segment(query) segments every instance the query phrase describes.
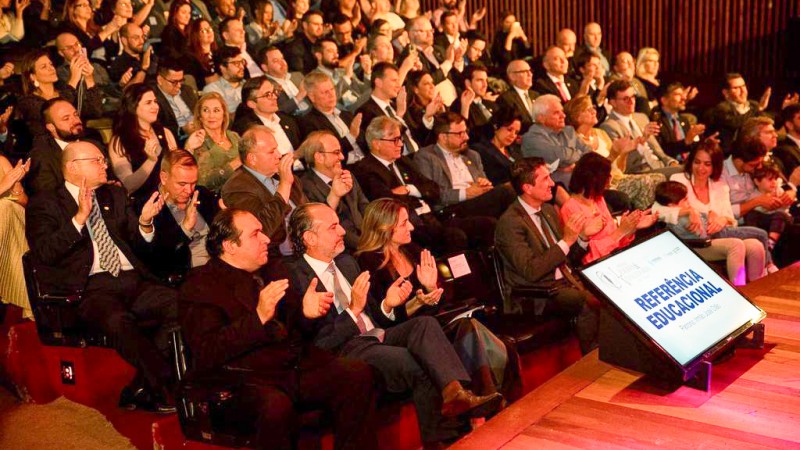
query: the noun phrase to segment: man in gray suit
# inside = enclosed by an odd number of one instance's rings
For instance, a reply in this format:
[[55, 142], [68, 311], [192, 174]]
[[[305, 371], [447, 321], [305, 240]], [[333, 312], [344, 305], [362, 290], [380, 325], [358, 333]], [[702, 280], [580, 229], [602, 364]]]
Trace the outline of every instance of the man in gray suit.
[[628, 81], [618, 80], [611, 83], [608, 88], [607, 97], [613, 109], [607, 120], [599, 126], [613, 139], [624, 137], [634, 138], [638, 141], [637, 149], [628, 153], [626, 169], [626, 173], [636, 173], [659, 172], [668, 177], [683, 170], [677, 161], [666, 154], [661, 147], [656, 138], [660, 131], [660, 125], [655, 122], [651, 122], [645, 114], [635, 112], [635, 90]]
[[532, 157], [516, 161], [512, 167], [511, 182], [519, 197], [499, 219], [495, 234], [495, 244], [505, 269], [504, 276], [508, 291], [518, 287], [538, 287], [553, 290], [553, 294], [539, 297], [511, 299], [509, 294], [504, 296], [507, 300], [504, 307], [506, 313], [519, 313], [539, 315], [558, 315], [576, 318], [576, 332], [580, 341], [582, 351], [586, 353], [596, 346], [598, 319], [596, 312], [586, 305], [590, 296], [572, 273], [567, 263], [579, 265], [588, 245], [587, 237], [597, 232], [602, 224], [581, 214], [572, 215], [564, 225], [560, 222], [558, 214], [551, 203], [553, 182], [548, 167], [543, 159]]
[[335, 210], [342, 226], [346, 232], [344, 239], [346, 250], [355, 251], [361, 234], [361, 225], [364, 211], [369, 201], [354, 178], [349, 171], [342, 168], [342, 163], [344, 156], [340, 142], [330, 131], [323, 130], [310, 133], [299, 149], [309, 169], [301, 178], [304, 192], [311, 202], [326, 203]]
[[532, 110], [535, 122], [522, 137], [522, 152], [524, 157], [539, 157], [543, 159], [549, 164], [553, 164], [558, 160], [558, 169], [553, 175], [553, 180], [568, 186], [575, 165], [581, 156], [592, 151], [591, 147], [578, 138], [574, 127], [566, 125], [565, 120], [566, 116], [560, 98], [550, 93], [539, 97], [534, 101]]
[[415, 166], [420, 173], [437, 184], [440, 189], [440, 198], [434, 209], [443, 210], [445, 214], [461, 217], [499, 217], [515, 197], [510, 186], [506, 184], [495, 187], [486, 177], [479, 154], [475, 151], [468, 148], [468, 137], [465, 119], [460, 114], [448, 112], [437, 115], [434, 119], [433, 131], [436, 136], [436, 144], [423, 148], [415, 157], [413, 161]]

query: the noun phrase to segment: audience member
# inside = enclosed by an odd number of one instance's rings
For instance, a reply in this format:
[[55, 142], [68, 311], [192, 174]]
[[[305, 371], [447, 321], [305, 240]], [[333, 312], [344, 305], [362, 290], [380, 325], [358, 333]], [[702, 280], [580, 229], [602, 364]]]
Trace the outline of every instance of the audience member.
[[499, 109], [507, 109], [513, 111], [520, 117], [522, 126], [520, 132], [524, 135], [535, 121], [535, 117], [533, 113], [533, 101], [538, 96], [537, 92], [531, 90], [532, 84], [532, 72], [528, 63], [522, 60], [513, 60], [507, 65], [506, 74], [510, 88], [501, 94], [497, 101], [497, 105]]
[[660, 133], [655, 137], [665, 153], [674, 158], [683, 160], [692, 145], [698, 142], [705, 131], [705, 125], [696, 123], [696, 117], [684, 113], [690, 88], [686, 88], [679, 82], [673, 82], [660, 89], [660, 106], [654, 109], [650, 116], [661, 126]]
[[431, 144], [436, 140], [433, 131], [434, 116], [445, 111], [445, 106], [430, 74], [424, 71], [413, 71], [408, 74], [407, 85], [411, 94], [406, 113], [403, 118], [408, 125], [414, 140], [423, 147]]
[[315, 69], [308, 73], [321, 73], [330, 77], [336, 89], [337, 105], [341, 110], [351, 110], [360, 98], [368, 94], [369, 86], [361, 82], [354, 74], [354, 67], [355, 57], [340, 61], [338, 46], [333, 39], [322, 37], [313, 46], [314, 56], [318, 63]]
[[783, 109], [777, 122], [783, 129], [785, 134], [778, 142], [778, 146], [773, 151], [773, 155], [776, 163], [781, 169], [785, 177], [795, 186], [800, 186], [800, 144], [800, 104], [790, 105]]
[[237, 47], [223, 46], [214, 54], [215, 64], [220, 76], [216, 80], [205, 85], [202, 91], [205, 94], [213, 92], [219, 94], [224, 100], [228, 111], [232, 113], [237, 109], [242, 100], [242, 87], [244, 82], [246, 61], [242, 56], [240, 51]]
[[144, 50], [145, 38], [142, 28], [134, 23], [127, 23], [120, 28], [119, 36], [122, 52], [109, 67], [109, 74], [110, 78], [123, 87], [128, 84], [143, 83], [148, 75], [152, 76], [156, 71], [157, 63], [152, 46]]
[[615, 58], [612, 68], [612, 72], [609, 78], [609, 82], [620, 80], [629, 82], [634, 89], [636, 97], [636, 102], [635, 111], [650, 115], [651, 110], [647, 95], [647, 90], [640, 80], [635, 75], [635, 62], [633, 56], [628, 52], [624, 51], [618, 53]]
[[217, 46], [214, 33], [214, 29], [209, 21], [204, 19], [195, 19], [188, 26], [188, 31], [186, 34], [188, 54], [183, 59], [186, 64], [185, 72], [193, 78], [198, 90], [202, 90], [206, 84], [217, 80], [219, 76], [216, 66], [217, 60], [215, 57], [217, 50]]
[[280, 87], [280, 93], [278, 100], [280, 111], [289, 114], [299, 115], [308, 110], [309, 106], [306, 100], [306, 92], [302, 82], [302, 74], [295, 72], [290, 74], [288, 70], [288, 65], [280, 49], [276, 47], [268, 47], [258, 55], [264, 55], [261, 59], [261, 67], [269, 79]]
[[220, 35], [225, 47], [230, 47], [239, 49], [241, 55], [245, 62], [245, 78], [262, 76], [263, 72], [258, 63], [251, 55], [248, 50], [248, 47], [245, 36], [245, 29], [242, 20], [237, 18], [231, 18], [221, 22], [219, 26]]
[[162, 60], [158, 68], [154, 92], [159, 106], [158, 122], [171, 132], [175, 136], [181, 136], [186, 137], [194, 131], [194, 118], [193, 113], [197, 100], [196, 91], [186, 83], [184, 68], [175, 60]]
[[742, 75], [738, 73], [727, 73], [724, 78], [721, 87], [724, 100], [711, 109], [707, 111], [705, 121], [709, 126], [710, 132], [718, 132], [721, 144], [727, 155], [733, 150], [731, 146], [736, 136], [738, 131], [747, 119], [762, 115], [768, 106], [771, 91], [767, 90], [759, 101], [749, 99], [747, 85]]
[[600, 25], [595, 22], [590, 22], [584, 27], [583, 34], [583, 44], [575, 49], [575, 59], [582, 53], [587, 52], [593, 53], [598, 56], [603, 71], [603, 75], [606, 76], [610, 73], [610, 66], [611, 54], [605, 49], [601, 48], [602, 40], [602, 30]]
[[[793, 217], [789, 210], [789, 204], [782, 208], [771, 210], [758, 206], [745, 216], [745, 224], [758, 227], [768, 231], [770, 243], [768, 249], [772, 249], [779, 240], [786, 226], [793, 223]], [[797, 190], [784, 190], [782, 186], [781, 172], [773, 165], [765, 164], [753, 171], [752, 177], [757, 189], [761, 193], [780, 198], [787, 198], [791, 200], [791, 204], [797, 203]]]
[[255, 3], [254, 18], [245, 28], [247, 40], [247, 45], [251, 48], [257, 49], [263, 45], [275, 45], [293, 37], [294, 30], [292, 21], [283, 21], [282, 24], [275, 20], [274, 7], [270, 0], [262, 0]]
[[[304, 324], [325, 315], [332, 302], [332, 296], [316, 293], [312, 285], [301, 299], [293, 294], [286, 279], [263, 278], [260, 274], [268, 259], [267, 245], [270, 239], [262, 232], [260, 220], [244, 210], [229, 209], [220, 213], [210, 226], [206, 247], [211, 259], [209, 263], [190, 272], [180, 292], [180, 321], [197, 371], [236, 372], [244, 381], [242, 416], [255, 418], [257, 435], [255, 445], [264, 449], [290, 449], [295, 447], [299, 438], [301, 412], [322, 406], [333, 420], [334, 446], [338, 449], [378, 449], [373, 423], [375, 404], [372, 372], [367, 364], [351, 359], [340, 358], [316, 348], [303, 335]], [[337, 380], [335, 389], [330, 388], [331, 380]]]
[[488, 69], [481, 62], [476, 62], [465, 69], [461, 94], [451, 106], [450, 110], [461, 114], [467, 121], [468, 130], [471, 140], [476, 142], [486, 138], [492, 134], [492, 118], [499, 108], [495, 102], [499, 96], [488, 91]]
[[166, 18], [167, 23], [161, 34], [161, 47], [163, 50], [162, 56], [172, 59], [177, 59], [187, 54], [188, 48], [188, 34], [190, 21], [192, 20], [192, 3], [188, 0], [173, 0], [170, 4], [169, 12]]
[[84, 53], [84, 48], [76, 37], [69, 33], [60, 33], [55, 40], [56, 49], [59, 55], [63, 60], [62, 64], [57, 67], [57, 73], [59, 81], [76, 87], [80, 80], [80, 76], [83, 75], [83, 71], [73, 69], [73, 60], [77, 69], [85, 64], [84, 60], [88, 60], [93, 70], [92, 77], [96, 85], [101, 87], [106, 94], [112, 94], [116, 97], [119, 97], [121, 93], [116, 88], [111, 86], [112, 82], [108, 72], [104, 67], [96, 62], [91, 61]]
[[499, 28], [495, 31], [493, 40], [490, 51], [492, 61], [497, 65], [497, 69], [499, 73], [510, 73], [506, 67], [514, 61], [523, 59], [530, 56], [530, 44], [527, 36], [520, 23], [517, 19], [515, 13], [509, 10], [505, 10], [499, 14], [500, 22]]
[[229, 130], [230, 115], [222, 96], [215, 92], [211, 92], [203, 95], [196, 103], [194, 111], [195, 131], [186, 142], [184, 147], [194, 154], [197, 162], [199, 175], [199, 184], [215, 192], [219, 192], [224, 184], [241, 165], [240, 154], [240, 137], [236, 132]]
[[101, 26], [95, 22], [94, 17], [95, 8], [89, 0], [66, 0], [58, 32], [74, 34], [86, 50], [89, 57], [101, 60], [108, 64], [116, 57], [114, 50], [118, 50], [118, 44], [112, 41], [111, 37], [118, 32], [121, 27], [128, 22], [127, 18], [120, 16], [115, 13], [105, 25]]
[[585, 93], [585, 89], [575, 80], [567, 76], [569, 67], [568, 59], [564, 50], [557, 46], [551, 46], [545, 53], [543, 61], [543, 66], [546, 72], [543, 77], [537, 79], [533, 86], [536, 92], [540, 94], [550, 94], [559, 97], [564, 104], [578, 94], [580, 89]]
[[308, 73], [316, 67], [317, 63], [313, 50], [313, 46], [324, 34], [324, 27], [323, 14], [319, 11], [311, 10], [304, 14], [300, 27], [300, 33], [296, 33], [293, 39], [286, 44], [283, 51], [284, 51], [289, 70], [304, 73]]
[[521, 124], [519, 117], [512, 111], [504, 110], [499, 112], [492, 117], [492, 133], [482, 135], [484, 139], [472, 144], [471, 148], [479, 154], [486, 176], [493, 185], [499, 185], [510, 181], [510, 169], [514, 161], [521, 158], [521, 151], [517, 143]]
[[641, 82], [645, 89], [649, 103], [651, 109], [658, 106], [658, 93], [661, 84], [658, 78], [660, 63], [660, 54], [655, 48], [645, 47], [639, 50], [636, 60], [635, 74], [637, 79]]

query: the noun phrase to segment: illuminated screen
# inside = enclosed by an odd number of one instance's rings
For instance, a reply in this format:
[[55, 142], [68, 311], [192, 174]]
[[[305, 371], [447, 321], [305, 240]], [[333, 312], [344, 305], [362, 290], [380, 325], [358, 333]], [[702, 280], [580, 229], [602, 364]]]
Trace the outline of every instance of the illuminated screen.
[[756, 307], [731, 286], [671, 232], [664, 232], [647, 240], [581, 269], [582, 274], [640, 329], [683, 366], [699, 356], [745, 324], [759, 322], [764, 316], [763, 311]]

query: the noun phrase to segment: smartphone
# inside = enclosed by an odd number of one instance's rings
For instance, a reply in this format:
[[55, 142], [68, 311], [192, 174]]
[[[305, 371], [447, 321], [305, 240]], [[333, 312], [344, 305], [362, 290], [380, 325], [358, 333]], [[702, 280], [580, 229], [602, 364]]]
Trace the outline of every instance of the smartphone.
[[653, 122], [660, 123], [662, 116], [662, 114], [660, 110], [655, 110], [651, 115], [651, 121]]

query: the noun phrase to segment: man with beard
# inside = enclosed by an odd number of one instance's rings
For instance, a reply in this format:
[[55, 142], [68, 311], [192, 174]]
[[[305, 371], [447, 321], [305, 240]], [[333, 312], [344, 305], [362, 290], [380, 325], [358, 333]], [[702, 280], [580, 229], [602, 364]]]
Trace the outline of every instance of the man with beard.
[[690, 146], [701, 139], [698, 138], [705, 132], [705, 125], [696, 123], [696, 117], [682, 113], [686, 110], [687, 90], [680, 82], [673, 82], [662, 89], [660, 106], [655, 109], [650, 117], [658, 117], [657, 112], [660, 112], [660, 121], [661, 129], [656, 138], [664, 151], [672, 157], [677, 158], [690, 150]]
[[[70, 102], [58, 97], [45, 102], [42, 108], [45, 127], [49, 134], [35, 137], [30, 155], [31, 161], [31, 168], [25, 179], [27, 191], [31, 197], [40, 192], [53, 190], [64, 183], [61, 165], [62, 151], [69, 143], [77, 141], [84, 137], [84, 128], [77, 110]], [[97, 141], [95, 145], [102, 149]]]
[[145, 37], [142, 28], [134, 23], [128, 23], [120, 29], [120, 42], [123, 49], [123, 53], [117, 57], [111, 65], [109, 71], [110, 78], [123, 87], [129, 84], [144, 82], [147, 75], [155, 73], [155, 62], [152, 47], [144, 50]]
[[220, 94], [225, 101], [229, 114], [234, 113], [242, 100], [242, 89], [245, 72], [246, 60], [242, 57], [240, 49], [234, 47], [224, 46], [215, 54], [215, 64], [219, 72], [220, 76], [218, 80], [206, 85], [202, 92], [205, 94], [211, 92], [216, 92]]
[[310, 72], [316, 66], [316, 62], [313, 52], [313, 46], [324, 34], [324, 27], [323, 14], [318, 11], [308, 11], [302, 18], [300, 33], [296, 33], [295, 38], [286, 45], [284, 49], [289, 70], [302, 72], [303, 74]]
[[[71, 64], [74, 58], [86, 58], [82, 51], [84, 48], [76, 36], [70, 33], [61, 33], [56, 37], [55, 41], [57, 52], [63, 59], [63, 63], [57, 68], [57, 72], [59, 80], [65, 83], [69, 82], [71, 75]], [[103, 66], [95, 62], [89, 61], [94, 70], [93, 75], [95, 84], [102, 87], [107, 91], [107, 87], [112, 83], [109, 74]]]
[[323, 73], [331, 78], [336, 88], [337, 108], [344, 110], [350, 110], [360, 97], [367, 94], [369, 90], [369, 86], [361, 82], [358, 78], [354, 76], [353, 68], [354, 58], [348, 59], [345, 67], [340, 67], [339, 52], [336, 42], [332, 39], [328, 38], [324, 38], [317, 41], [313, 46], [314, 52], [318, 65], [311, 73]]

